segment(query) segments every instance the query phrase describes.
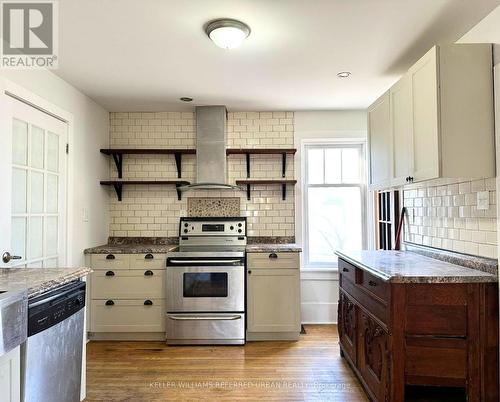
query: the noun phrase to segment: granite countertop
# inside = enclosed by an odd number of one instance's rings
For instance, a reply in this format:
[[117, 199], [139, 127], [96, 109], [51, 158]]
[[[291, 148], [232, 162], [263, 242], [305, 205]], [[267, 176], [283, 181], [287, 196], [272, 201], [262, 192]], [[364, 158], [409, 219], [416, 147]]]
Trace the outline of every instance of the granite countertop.
[[377, 251], [365, 250], [359, 251], [337, 251], [336, 254], [343, 259], [366, 270], [376, 276], [386, 281], [394, 283], [464, 283], [497, 282], [499, 278], [495, 275], [466, 267], [449, 263], [408, 251], [391, 251], [379, 250]]
[[[142, 244], [138, 243], [136, 244], [124, 244], [120, 245], [116, 244], [108, 244], [95, 247], [84, 250], [84, 254], [134, 254], [157, 253], [168, 253], [178, 246], [177, 245], [167, 244], [148, 244], [146, 243]], [[251, 244], [246, 246], [246, 251], [250, 253], [265, 252], [301, 252], [301, 247], [295, 243], [285, 244], [269, 243], [263, 244], [257, 243], [259, 244]]]
[[170, 252], [172, 250], [177, 247], [177, 245], [171, 244], [162, 244], [139, 243], [135, 244], [110, 244], [102, 245], [84, 250], [84, 254], [136, 254], [157, 253], [161, 254]]
[[83, 277], [90, 273], [91, 269], [83, 267], [77, 268], [0, 268], [0, 291], [10, 291], [27, 290], [29, 298], [33, 297], [52, 289]]
[[284, 244], [268, 243], [266, 244], [250, 244], [246, 246], [246, 252], [250, 253], [267, 252], [301, 252], [302, 250], [298, 244], [292, 243]]

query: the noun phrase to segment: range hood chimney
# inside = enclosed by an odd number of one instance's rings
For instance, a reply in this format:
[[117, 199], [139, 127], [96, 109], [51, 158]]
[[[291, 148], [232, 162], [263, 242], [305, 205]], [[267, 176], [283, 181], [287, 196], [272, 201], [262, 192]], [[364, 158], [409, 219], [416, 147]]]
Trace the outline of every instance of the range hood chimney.
[[195, 108], [196, 116], [197, 154], [197, 183], [181, 187], [180, 190], [185, 191], [193, 189], [235, 189], [240, 190], [240, 187], [227, 184], [227, 160], [226, 153], [227, 131], [227, 111], [225, 106], [198, 106]]

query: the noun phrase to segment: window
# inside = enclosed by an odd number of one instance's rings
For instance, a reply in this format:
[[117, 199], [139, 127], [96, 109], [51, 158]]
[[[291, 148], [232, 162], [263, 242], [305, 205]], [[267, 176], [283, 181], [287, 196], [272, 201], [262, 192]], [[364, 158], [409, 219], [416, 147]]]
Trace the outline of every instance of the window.
[[316, 144], [305, 146], [304, 212], [304, 259], [305, 267], [337, 267], [336, 250], [362, 249], [364, 244], [364, 213], [365, 209], [364, 158], [362, 144]]

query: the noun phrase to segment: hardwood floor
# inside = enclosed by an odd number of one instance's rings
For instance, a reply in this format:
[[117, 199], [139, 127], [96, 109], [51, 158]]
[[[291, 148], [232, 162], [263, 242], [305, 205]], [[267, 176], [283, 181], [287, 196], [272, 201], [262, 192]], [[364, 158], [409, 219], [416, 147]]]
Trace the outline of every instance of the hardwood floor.
[[340, 358], [336, 325], [307, 325], [307, 335], [301, 335], [299, 342], [253, 342], [241, 347], [184, 346], [170, 347], [161, 342], [90, 342], [87, 348], [87, 401], [163, 401], [186, 400], [239, 401], [245, 400], [286, 401], [328, 401], [357, 402], [368, 401], [359, 383], [344, 360]]

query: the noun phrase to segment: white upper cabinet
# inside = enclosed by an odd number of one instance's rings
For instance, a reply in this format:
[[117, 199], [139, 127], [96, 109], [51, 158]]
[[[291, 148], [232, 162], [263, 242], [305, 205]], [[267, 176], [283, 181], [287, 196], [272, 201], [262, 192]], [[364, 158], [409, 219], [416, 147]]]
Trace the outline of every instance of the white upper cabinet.
[[390, 185], [392, 176], [391, 163], [391, 157], [392, 153], [391, 146], [390, 107], [390, 99], [388, 91], [378, 99], [368, 110], [368, 125], [369, 137], [370, 159], [370, 184], [378, 186], [385, 186]]
[[[368, 125], [370, 141], [376, 140], [377, 147], [370, 146], [371, 170], [370, 183], [375, 189], [438, 178], [471, 178], [495, 177], [494, 126], [492, 48], [490, 44], [461, 44], [434, 47], [412, 66], [407, 73], [389, 91], [390, 122], [385, 127], [386, 132], [380, 133], [381, 125]], [[379, 106], [380, 99], [368, 109], [369, 123], [372, 111]], [[391, 177], [390, 183], [385, 180], [380, 180], [382, 170]], [[385, 158], [390, 159], [390, 169], [384, 161], [378, 166], [379, 161]]]
[[390, 90], [390, 96], [392, 141], [393, 156], [388, 156], [388, 160], [392, 160], [392, 180], [391, 184], [396, 186], [404, 184], [412, 171], [412, 154], [413, 150], [412, 143], [412, 109], [410, 76], [406, 73]]

